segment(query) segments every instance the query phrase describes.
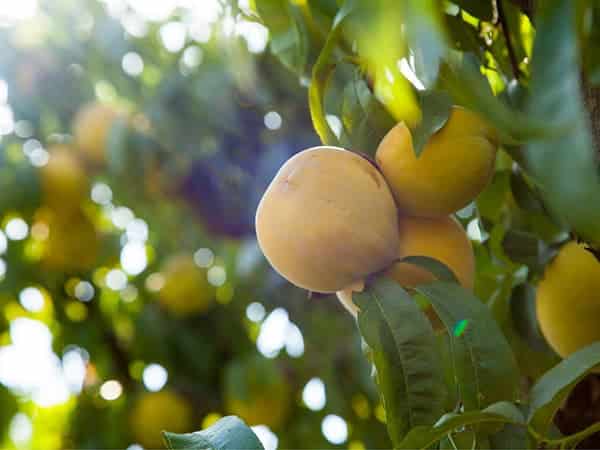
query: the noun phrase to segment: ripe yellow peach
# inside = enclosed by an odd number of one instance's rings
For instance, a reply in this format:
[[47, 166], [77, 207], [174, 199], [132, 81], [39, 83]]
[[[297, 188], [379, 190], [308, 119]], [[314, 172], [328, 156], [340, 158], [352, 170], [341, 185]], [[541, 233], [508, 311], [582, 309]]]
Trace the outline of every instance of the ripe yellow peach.
[[191, 432], [193, 423], [191, 406], [185, 398], [171, 390], [161, 390], [163, 391], [142, 394], [136, 401], [130, 413], [129, 419], [133, 436], [138, 443], [149, 449], [156, 449], [164, 447], [161, 431], [167, 431], [176, 433]]
[[280, 169], [263, 196], [256, 212], [256, 229], [259, 245], [270, 264], [283, 276], [297, 286], [314, 292], [333, 293], [363, 279], [370, 274], [388, 267], [397, 256], [398, 240], [397, 210], [386, 182], [377, 169], [366, 159], [352, 152], [340, 148], [323, 146], [307, 149], [290, 158]]
[[[468, 289], [473, 289], [475, 270], [475, 260], [471, 244], [465, 231], [458, 221], [451, 217], [447, 217], [435, 219], [414, 217], [401, 217], [399, 221], [399, 235], [400, 239], [399, 252], [399, 258], [410, 256], [424, 256], [436, 259], [446, 265], [454, 274], [462, 286]], [[436, 278], [425, 269], [416, 265], [408, 263], [397, 263], [389, 270], [389, 275], [401, 285], [407, 287], [414, 287], [419, 284], [432, 281]]]
[[102, 165], [106, 162], [108, 139], [111, 128], [122, 113], [113, 107], [95, 102], [86, 105], [79, 110], [74, 119], [72, 128], [76, 146], [84, 155], [87, 160], [96, 165]]
[[100, 248], [100, 237], [91, 220], [80, 211], [53, 210], [46, 213], [42, 220], [48, 227], [48, 234], [41, 259], [42, 265], [51, 270], [68, 273], [77, 273], [92, 269], [97, 261]]
[[464, 207], [476, 197], [486, 185], [492, 175], [497, 147], [495, 133], [478, 115], [464, 108], [454, 106], [446, 124], [430, 138], [418, 158], [414, 152], [411, 131], [403, 122], [399, 123], [388, 132], [379, 145], [376, 154], [376, 160], [391, 189], [399, 209], [406, 215], [428, 217], [439, 217], [448, 215]]
[[537, 318], [542, 332], [551, 347], [562, 357], [566, 357], [585, 346], [600, 340], [600, 263], [593, 254], [588, 251], [581, 245], [575, 242], [566, 243], [560, 250], [558, 254], [546, 268], [543, 276], [537, 288], [536, 299]]
[[165, 282], [159, 293], [159, 300], [165, 309], [176, 316], [183, 317], [204, 312], [208, 310], [214, 301], [215, 291], [208, 281], [206, 270], [197, 266], [194, 261], [192, 255], [183, 253], [176, 254], [167, 259], [163, 271]]
[[[462, 286], [468, 289], [473, 289], [475, 270], [475, 260], [471, 244], [464, 230], [458, 221], [450, 216], [436, 219], [401, 216], [399, 220], [399, 242], [397, 258], [401, 259], [410, 256], [423, 256], [435, 259], [446, 265], [454, 274]], [[435, 280], [434, 275], [420, 266], [406, 262], [398, 262], [388, 270], [387, 274], [405, 288], [410, 288]], [[356, 315], [358, 309], [352, 301], [352, 292], [361, 292], [365, 285], [357, 284], [337, 293], [338, 298], [342, 304], [351, 314]], [[432, 313], [428, 310], [428, 316]]]
[[62, 145], [56, 145], [49, 148], [50, 157], [47, 164], [40, 169], [40, 180], [45, 204], [61, 209], [70, 209], [79, 208], [82, 202], [89, 193], [89, 179], [82, 164], [77, 155], [72, 148]]

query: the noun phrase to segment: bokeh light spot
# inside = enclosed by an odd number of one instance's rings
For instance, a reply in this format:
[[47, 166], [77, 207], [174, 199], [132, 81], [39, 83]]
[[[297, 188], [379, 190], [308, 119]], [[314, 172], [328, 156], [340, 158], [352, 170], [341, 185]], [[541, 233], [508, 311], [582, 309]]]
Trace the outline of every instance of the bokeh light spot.
[[129, 5], [141, 18], [145, 20], [159, 22], [168, 19], [173, 13], [177, 5], [176, 0], [162, 0], [158, 1], [138, 0], [128, 0]]
[[335, 415], [331, 414], [326, 416], [323, 420], [321, 424], [321, 430], [325, 438], [332, 444], [337, 445], [344, 443], [348, 437], [348, 429], [346, 421], [342, 417]]
[[7, 105], [0, 105], [0, 135], [7, 135], [13, 132], [14, 128], [14, 117], [12, 109]]
[[13, 418], [10, 424], [9, 430], [9, 434], [10, 438], [15, 444], [19, 445], [23, 445], [29, 442], [32, 436], [33, 432], [33, 427], [30, 418], [26, 414], [22, 413], [17, 413]]
[[86, 373], [86, 366], [89, 356], [86, 351], [78, 347], [70, 347], [64, 354], [62, 358], [62, 365], [65, 378], [70, 391], [74, 394], [80, 393], [83, 386]]
[[5, 234], [0, 229], [0, 255], [5, 253], [7, 249], [8, 243], [8, 241]]
[[118, 269], [113, 269], [108, 272], [105, 279], [106, 286], [113, 290], [119, 291], [125, 288], [127, 284], [127, 278], [126, 274], [122, 271]]
[[25, 239], [27, 237], [29, 229], [27, 223], [23, 219], [19, 218], [13, 218], [6, 223], [5, 230], [6, 235], [9, 239], [17, 241]]
[[152, 273], [146, 278], [145, 283], [146, 289], [151, 292], [157, 292], [165, 285], [165, 280], [164, 276], [160, 273]]
[[128, 240], [131, 241], [143, 242], [147, 241], [149, 233], [149, 228], [147, 223], [142, 219], [137, 218], [133, 220], [127, 225], [126, 230], [126, 235]]
[[184, 47], [186, 39], [186, 27], [180, 22], [168, 22], [160, 27], [159, 32], [161, 41], [166, 50], [173, 53], [179, 52]]
[[270, 428], [264, 425], [258, 425], [250, 428], [256, 435], [263, 446], [265, 450], [276, 450], [278, 445], [278, 439], [276, 435], [272, 432]]
[[7, 269], [7, 265], [5, 261], [1, 258], [0, 259], [0, 280], [2, 280], [6, 274]]
[[31, 312], [38, 312], [42, 310], [45, 302], [43, 293], [38, 289], [34, 287], [28, 287], [19, 292], [19, 301], [23, 307], [27, 310]]
[[267, 317], [262, 324], [256, 344], [258, 349], [265, 357], [272, 358], [276, 357], [285, 345], [288, 326], [290, 322], [289, 321], [288, 314], [286, 310], [282, 308], [275, 308]]
[[304, 353], [304, 341], [303, 336], [298, 326], [291, 322], [289, 322], [286, 333], [286, 338], [285, 345], [286, 351], [288, 355], [294, 358], [300, 358]]
[[118, 399], [121, 395], [123, 390], [121, 385], [118, 381], [114, 380], [107, 380], [100, 388], [100, 395], [104, 400], [112, 401]]
[[154, 363], [145, 367], [143, 371], [142, 376], [143, 383], [147, 390], [154, 392], [159, 391], [164, 387], [168, 380], [168, 373], [166, 369], [162, 366], [158, 364]]
[[135, 218], [134, 214], [129, 208], [121, 206], [121, 207], [114, 208], [111, 212], [111, 219], [113, 223], [117, 228], [125, 230], [131, 221], [132, 222]]
[[140, 75], [143, 71], [144, 67], [144, 63], [142, 57], [138, 53], [134, 52], [128, 52], [123, 56], [121, 64], [123, 69], [125, 73], [131, 76], [136, 77]]
[[207, 273], [207, 277], [210, 284], [217, 287], [222, 286], [226, 281], [227, 277], [226, 272], [224, 268], [220, 266], [214, 266], [209, 269]]
[[199, 267], [206, 268], [210, 267], [214, 261], [214, 254], [212, 250], [208, 248], [200, 248], [194, 253], [193, 258], [195, 262]]
[[282, 127], [282, 118], [278, 112], [274, 111], [269, 111], [264, 117], [264, 123], [267, 128], [271, 130], [276, 130]]
[[107, 205], [111, 203], [112, 197], [112, 191], [110, 187], [104, 183], [95, 183], [92, 188], [91, 193], [91, 197], [94, 202], [101, 205]]
[[34, 131], [33, 128], [32, 124], [28, 121], [24, 120], [20, 120], [15, 123], [14, 130], [16, 135], [21, 138], [28, 138], [32, 136]]
[[120, 263], [123, 269], [127, 274], [135, 276], [143, 272], [147, 266], [147, 254], [145, 246], [142, 242], [128, 242], [122, 249], [120, 256]]
[[139, 292], [137, 287], [131, 284], [128, 284], [120, 293], [121, 297], [125, 303], [130, 303], [136, 300], [138, 296]]
[[200, 65], [202, 61], [203, 57], [203, 52], [201, 48], [197, 46], [194, 45], [187, 47], [183, 53], [182, 58], [182, 62], [184, 66], [191, 69], [196, 67]]
[[8, 85], [6, 81], [2, 79], [0, 79], [0, 104], [3, 104], [7, 102], [8, 98]]
[[321, 379], [315, 377], [308, 381], [304, 387], [302, 393], [302, 399], [307, 408], [314, 411], [318, 411], [323, 409], [326, 404], [326, 394], [325, 385]]
[[36, 167], [41, 167], [45, 166], [48, 162], [50, 158], [49, 152], [42, 148], [38, 148], [33, 150], [29, 156], [30, 163]]
[[81, 301], [86, 302], [90, 301], [94, 297], [95, 291], [93, 286], [90, 282], [86, 281], [79, 281], [75, 286], [74, 290], [74, 294], [77, 299]]
[[268, 40], [269, 33], [267, 28], [263, 25], [255, 21], [239, 20], [236, 26], [236, 34], [244, 38], [249, 52], [252, 53], [261, 53], [265, 50]]
[[257, 302], [253, 302], [248, 305], [246, 309], [246, 315], [249, 320], [257, 323], [263, 320], [266, 314], [265, 308], [261, 303]]

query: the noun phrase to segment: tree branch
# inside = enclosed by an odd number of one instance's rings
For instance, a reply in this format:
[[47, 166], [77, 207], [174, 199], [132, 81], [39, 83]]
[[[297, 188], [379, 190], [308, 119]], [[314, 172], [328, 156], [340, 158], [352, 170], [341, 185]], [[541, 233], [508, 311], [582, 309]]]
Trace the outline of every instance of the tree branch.
[[[600, 160], [600, 88], [590, 86], [586, 81], [584, 77], [582, 77], [581, 88], [586, 108], [589, 116], [594, 146]], [[527, 15], [532, 23], [534, 23], [534, 15], [536, 0], [511, 0], [523, 13]], [[501, 9], [501, 0], [498, 0], [498, 4], [499, 16]]]
[[597, 155], [600, 157], [600, 87], [593, 87], [587, 83], [584, 78], [582, 81], [582, 90], [584, 97], [585, 104], [589, 114], [592, 136]]
[[503, 4], [503, 0], [497, 0], [497, 9], [499, 22], [505, 39], [509, 57], [514, 77], [517, 81], [520, 77], [520, 71], [516, 55], [510, 38], [510, 34], [507, 21], [505, 16]]

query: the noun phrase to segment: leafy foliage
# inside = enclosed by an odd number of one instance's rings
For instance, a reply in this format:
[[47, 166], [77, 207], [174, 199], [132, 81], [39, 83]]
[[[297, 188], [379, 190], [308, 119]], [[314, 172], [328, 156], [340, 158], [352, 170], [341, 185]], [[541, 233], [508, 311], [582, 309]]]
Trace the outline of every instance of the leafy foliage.
[[[132, 406], [152, 388], [146, 371], [158, 365], [168, 373], [167, 386], [187, 402], [193, 424], [202, 424], [203, 432], [164, 433], [169, 448], [267, 448], [227, 405], [225, 366], [237, 367], [250, 356], [277, 365], [284, 388], [259, 393], [256, 404], [277, 405], [285, 393], [292, 399], [282, 423], [272, 428], [280, 448], [322, 448], [338, 444], [354, 448], [497, 448], [576, 447], [600, 431], [598, 422], [561, 435], [554, 423], [559, 409], [586, 377], [594, 380], [600, 349], [596, 343], [558, 363], [536, 324], [535, 286], [561, 244], [579, 238], [597, 252], [600, 245], [600, 174], [597, 155], [598, 97], [589, 98], [600, 83], [600, 7], [592, 0], [529, 2], [508, 1], [281, 0], [170, 2], [145, 10], [140, 1], [39, 2], [40, 14], [11, 22], [10, 6], [0, 12], [0, 269], [0, 359], [19, 353], [32, 367], [0, 362], [0, 446], [11, 448], [124, 448], [134, 443]], [[381, 275], [353, 297], [359, 308], [357, 329], [331, 298], [313, 298], [287, 284], [266, 263], [254, 240], [254, 214], [260, 196], [282, 163], [298, 151], [322, 142], [373, 155], [383, 136], [400, 120], [410, 126], [416, 156], [443, 126], [454, 103], [480, 113], [495, 130], [500, 144], [493, 180], [474, 202], [456, 214], [471, 237], [477, 265], [474, 294], [460, 287], [451, 271], [439, 261], [416, 255], [401, 260], [432, 272], [438, 280], [407, 291]], [[181, 251], [192, 257], [211, 286], [211, 306], [203, 313], [179, 317], [158, 300], [163, 286], [185, 287], [185, 276], [165, 284], [166, 258]], [[41, 170], [57, 144], [70, 147], [87, 178], [81, 204], [67, 205], [66, 197], [48, 203]], [[79, 150], [73, 124], [78, 112], [91, 101], [124, 112], [109, 128], [103, 149], [106, 163], [93, 162]], [[77, 363], [80, 376], [51, 407], [36, 383], [43, 352], [53, 370], [64, 374]], [[331, 413], [343, 417], [349, 434], [339, 443], [319, 431]], [[302, 400], [308, 381], [317, 378], [327, 386], [323, 409]], [[43, 338], [23, 350], [23, 325], [36, 327]], [[152, 409], [148, 417], [159, 422], [161, 411], [173, 415], [168, 406]], [[278, 319], [279, 342], [266, 331]], [[19, 438], [24, 422], [32, 426], [32, 435]], [[239, 400], [247, 395], [241, 386], [230, 395]], [[245, 369], [235, 369], [235, 380], [247, 379]], [[143, 267], [132, 265], [131, 254], [144, 261]], [[568, 413], [582, 418], [582, 408]]]

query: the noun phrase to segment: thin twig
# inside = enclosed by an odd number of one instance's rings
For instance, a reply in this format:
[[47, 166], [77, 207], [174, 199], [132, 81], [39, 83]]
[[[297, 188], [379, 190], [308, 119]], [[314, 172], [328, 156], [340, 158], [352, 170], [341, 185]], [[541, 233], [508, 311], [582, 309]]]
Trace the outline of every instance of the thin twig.
[[511, 42], [509, 30], [507, 21], [505, 16], [504, 11], [502, 0], [497, 0], [497, 8], [498, 16], [501, 28], [505, 38], [514, 78], [518, 80], [521, 73], [518, 64], [515, 52]]

